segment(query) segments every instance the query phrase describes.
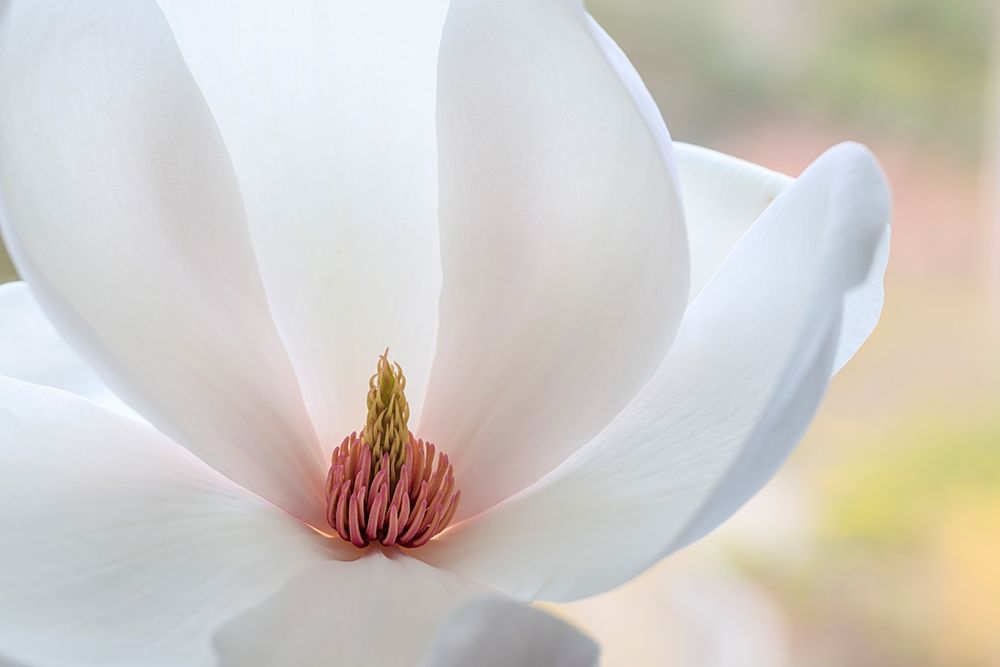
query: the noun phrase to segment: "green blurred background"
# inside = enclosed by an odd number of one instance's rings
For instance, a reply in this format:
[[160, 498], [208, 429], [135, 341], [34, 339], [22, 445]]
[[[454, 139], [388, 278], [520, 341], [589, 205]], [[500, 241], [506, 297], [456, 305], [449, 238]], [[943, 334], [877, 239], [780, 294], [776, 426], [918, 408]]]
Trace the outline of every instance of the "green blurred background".
[[[1000, 81], [1000, 17], [994, 0], [590, 0], [591, 10], [631, 57], [659, 103], [676, 139], [700, 143], [795, 175], [830, 144], [849, 138], [868, 143], [882, 159], [895, 191], [894, 241], [883, 321], [870, 342], [836, 380], [813, 429], [779, 477], [724, 529], [615, 592], [555, 610], [582, 626], [604, 644], [605, 666], [678, 665], [704, 667], [1000, 667], [1000, 218], [1000, 177], [997, 170], [1000, 122], [994, 85]], [[0, 279], [14, 277], [7, 258], [0, 256]]]

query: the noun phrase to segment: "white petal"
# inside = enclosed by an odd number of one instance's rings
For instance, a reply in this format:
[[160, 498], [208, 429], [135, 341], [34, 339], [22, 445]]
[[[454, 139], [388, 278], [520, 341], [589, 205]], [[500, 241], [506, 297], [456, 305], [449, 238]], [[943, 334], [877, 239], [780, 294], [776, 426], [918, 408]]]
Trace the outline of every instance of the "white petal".
[[637, 103], [620, 77], [621, 62], [610, 61], [591, 31], [590, 20], [579, 3], [562, 0], [454, 0], [442, 40], [438, 108], [441, 173], [441, 237], [444, 278], [441, 302], [441, 331], [419, 435], [431, 439], [451, 455], [463, 493], [461, 514], [475, 514], [539, 478], [605, 426], [652, 374], [672, 340], [686, 300], [688, 267], [684, 225], [662, 120], [655, 131], [646, 109]]
[[691, 301], [699, 294], [743, 235], [778, 195], [791, 185], [794, 179], [749, 162], [701, 147], [676, 142], [675, 150], [680, 178], [691, 253]]
[[473, 664], [479, 667], [597, 667], [599, 648], [591, 639], [571, 626], [539, 610], [499, 598], [476, 599], [457, 610], [442, 623], [428, 656], [420, 663], [422, 667], [466, 667]]
[[588, 14], [586, 18], [588, 27], [593, 37], [603, 52], [607, 61], [619, 78], [643, 119], [667, 166], [672, 170], [675, 182], [679, 177], [677, 171], [677, 158], [668, 128], [653, 97], [628, 57], [608, 33]]
[[[692, 287], [690, 299], [694, 299], [749, 228], [773, 201], [794, 182], [792, 178], [746, 161], [698, 146], [676, 142], [675, 151], [680, 177], [691, 250]], [[841, 336], [834, 366], [835, 373], [841, 370], [873, 331], [881, 312], [883, 301], [883, 279], [888, 260], [890, 229], [885, 226], [867, 281], [849, 291], [845, 302]]]
[[423, 550], [421, 557], [490, 584], [520, 598], [573, 599], [606, 590], [625, 581], [671, 551], [703, 535], [727, 517], [768, 480], [801, 436], [826, 389], [837, 350], [846, 293], [867, 279], [888, 220], [888, 195], [884, 178], [871, 154], [859, 146], [846, 144], [828, 151], [764, 212], [687, 311], [674, 346], [652, 380], [607, 429], [547, 477], [508, 502], [452, 530]]
[[880, 318], [884, 302], [884, 278], [888, 263], [891, 237], [891, 229], [887, 224], [876, 248], [873, 264], [866, 280], [860, 285], [849, 291], [845, 299], [843, 319], [838, 347], [833, 367], [834, 374], [839, 373], [857, 352], [874, 330]]
[[208, 665], [211, 655], [210, 636], [217, 625], [271, 594], [291, 576], [328, 555], [313, 531], [226, 479], [142, 422], [115, 414], [69, 393], [0, 377], [0, 654], [28, 664], [89, 666]]
[[233, 479], [301, 517], [322, 521], [324, 466], [292, 370], [271, 320], [242, 210], [239, 189], [211, 116], [181, 59], [156, 3], [144, 0], [80, 3], [69, 0], [7, 2], [0, 27], [0, 212], [9, 249], [38, 300], [59, 331], [119, 396], [155, 425]]
[[379, 354], [387, 347], [407, 373], [410, 408], [419, 415], [434, 349], [441, 278], [437, 215], [438, 178], [435, 115], [438, 44], [448, 4], [447, 0], [397, 1], [226, 0], [209, 3], [160, 0], [183, 53], [219, 124], [239, 177], [265, 284], [279, 329], [297, 371], [313, 419], [327, 450], [365, 422], [365, 394]]
[[486, 594], [487, 590], [457, 575], [431, 567], [415, 559], [397, 553], [392, 558], [375, 551], [364, 558], [351, 562], [328, 562], [315, 566], [292, 579], [273, 597], [224, 626], [217, 634], [215, 643], [222, 667], [324, 667], [335, 665], [358, 667], [413, 666], [430, 646], [438, 625], [451, 611], [471, 598]]
[[0, 285], [0, 375], [68, 391], [85, 397], [121, 414], [135, 415], [100, 379], [95, 371], [84, 362], [59, 335], [45, 317], [26, 283], [14, 282]]

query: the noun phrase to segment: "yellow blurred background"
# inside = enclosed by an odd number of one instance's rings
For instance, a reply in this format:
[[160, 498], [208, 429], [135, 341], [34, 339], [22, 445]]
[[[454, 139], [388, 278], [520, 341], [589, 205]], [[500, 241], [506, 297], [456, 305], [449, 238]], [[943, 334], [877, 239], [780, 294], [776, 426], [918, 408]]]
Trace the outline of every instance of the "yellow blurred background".
[[[1000, 2], [986, 0], [590, 0], [591, 10], [631, 57], [656, 98], [675, 138], [708, 146], [795, 175], [828, 146], [848, 138], [868, 143], [883, 161], [895, 193], [894, 235], [883, 320], [870, 342], [837, 379], [809, 435], [777, 478], [727, 526], [622, 588], [599, 597], [554, 609], [602, 642], [605, 667], [656, 665], [725, 667], [1000, 667], [1000, 174], [1000, 119], [995, 88], [1000, 79]], [[13, 278], [13, 270], [0, 252], [0, 281]]]

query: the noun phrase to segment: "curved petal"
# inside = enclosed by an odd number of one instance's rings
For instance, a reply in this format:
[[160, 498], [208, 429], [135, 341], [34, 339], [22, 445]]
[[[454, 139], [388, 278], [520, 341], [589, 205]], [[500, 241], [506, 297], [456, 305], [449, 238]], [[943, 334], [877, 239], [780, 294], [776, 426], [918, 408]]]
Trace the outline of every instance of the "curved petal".
[[846, 294], [867, 279], [889, 216], [888, 190], [879, 167], [867, 149], [846, 143], [827, 152], [763, 213], [687, 311], [675, 344], [654, 377], [608, 428], [547, 477], [509, 501], [441, 536], [420, 554], [426, 560], [490, 584], [520, 598], [573, 599], [606, 590], [625, 581], [660, 558], [714, 528], [766, 482], [797, 442], [815, 411], [827, 385], [837, 351]]
[[888, 265], [891, 236], [891, 226], [886, 225], [876, 248], [873, 263], [867, 278], [862, 284], [849, 291], [845, 299], [842, 328], [833, 367], [834, 374], [839, 373], [853, 357], [872, 333], [877, 325], [881, 315], [884, 302], [884, 277]]
[[[691, 300], [695, 298], [753, 223], [772, 202], [794, 182], [792, 178], [746, 161], [705, 148], [676, 142], [675, 151], [683, 195], [686, 220], [691, 249], [692, 281]], [[848, 292], [844, 305], [842, 329], [833, 371], [839, 372], [867, 339], [877, 324], [884, 300], [883, 281], [889, 254], [890, 227], [885, 225], [867, 280]]]
[[414, 414], [419, 414], [435, 345], [441, 276], [437, 218], [437, 154], [435, 124], [437, 53], [448, 0], [398, 1], [225, 0], [208, 3], [160, 0], [188, 63], [218, 121], [241, 184], [262, 273], [277, 325], [298, 374], [311, 415], [327, 451], [365, 423], [365, 393], [378, 356], [387, 346], [408, 374], [408, 397]]
[[442, 40], [439, 75], [438, 134], [440, 151], [442, 263], [441, 328], [419, 435], [437, 443], [452, 457], [463, 492], [462, 515], [476, 514], [539, 478], [605, 426], [651, 375], [669, 347], [686, 301], [688, 268], [684, 224], [662, 121], [657, 128], [620, 77], [621, 62], [608, 60], [580, 3], [564, 0], [453, 0]]
[[15, 282], [0, 285], [0, 375], [36, 384], [62, 389], [87, 398], [121, 414], [135, 415], [102, 381], [93, 370], [78, 356], [59, 335], [45, 317], [26, 283]]
[[324, 466], [290, 365], [271, 319], [244, 219], [238, 186], [213, 120], [182, 61], [162, 16], [152, 0], [118, 0], [84, 4], [70, 0], [8, 1], [0, 26], [0, 196], [5, 236], [17, 266], [57, 329], [119, 396], [159, 428], [231, 478], [303, 518], [322, 521]]
[[440, 626], [432, 648], [421, 663], [421, 667], [466, 667], [470, 665], [483, 667], [597, 667], [600, 649], [594, 641], [573, 627], [539, 610], [499, 598], [485, 598], [473, 601], [452, 613]]
[[705, 148], [676, 142], [675, 151], [680, 179], [691, 252], [691, 301], [698, 295], [745, 233], [767, 207], [794, 182], [792, 178], [746, 161]]
[[0, 377], [0, 654], [28, 664], [137, 667], [211, 664], [211, 633], [219, 624], [271, 594], [291, 575], [328, 556], [324, 541], [300, 523], [231, 482], [144, 423], [115, 414], [69, 393]]
[[675, 185], [679, 180], [676, 160], [675, 145], [656, 102], [638, 72], [622, 49], [589, 13], [586, 17], [587, 25], [593, 38], [602, 51], [608, 63], [618, 77], [649, 130], [651, 136], [672, 174]]
[[415, 559], [397, 553], [391, 558], [377, 551], [350, 563], [330, 561], [313, 567], [292, 579], [271, 598], [222, 627], [216, 635], [215, 644], [222, 667], [323, 667], [334, 664], [355, 667], [409, 666], [415, 664], [431, 644], [437, 626], [451, 611], [471, 598], [483, 595], [487, 590], [457, 575], [431, 567]]

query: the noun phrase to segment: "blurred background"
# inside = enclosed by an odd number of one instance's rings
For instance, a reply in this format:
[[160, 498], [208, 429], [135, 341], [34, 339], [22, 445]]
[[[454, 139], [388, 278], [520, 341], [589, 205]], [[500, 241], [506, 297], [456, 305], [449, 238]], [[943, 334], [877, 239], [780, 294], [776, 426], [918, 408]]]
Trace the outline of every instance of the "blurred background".
[[872, 339], [837, 378], [808, 436], [773, 483], [721, 530], [623, 588], [594, 599], [554, 609], [591, 633], [604, 645], [604, 667], [655, 665], [718, 667], [1000, 667], [1000, 174], [997, 167], [1000, 150], [1000, 1], [983, 0], [589, 0], [591, 11], [627, 52], [653, 92], [675, 139], [702, 144], [795, 175], [833, 143], [850, 138], [868, 144], [881, 159], [894, 189], [893, 245], [883, 318]]
[[[618, 591], [552, 610], [580, 626], [604, 644], [604, 667], [667, 665], [702, 667], [1000, 667], [1000, 111], [995, 88], [1000, 81], [1000, 2], [985, 0], [589, 0], [591, 10], [631, 57], [658, 101], [676, 139], [702, 144], [795, 175], [831, 144], [850, 138], [869, 144], [884, 163], [895, 192], [894, 236], [884, 316], [874, 336], [836, 381], [809, 435], [777, 478], [727, 526]], [[14, 277], [8, 261], [0, 253], [0, 281]]]

